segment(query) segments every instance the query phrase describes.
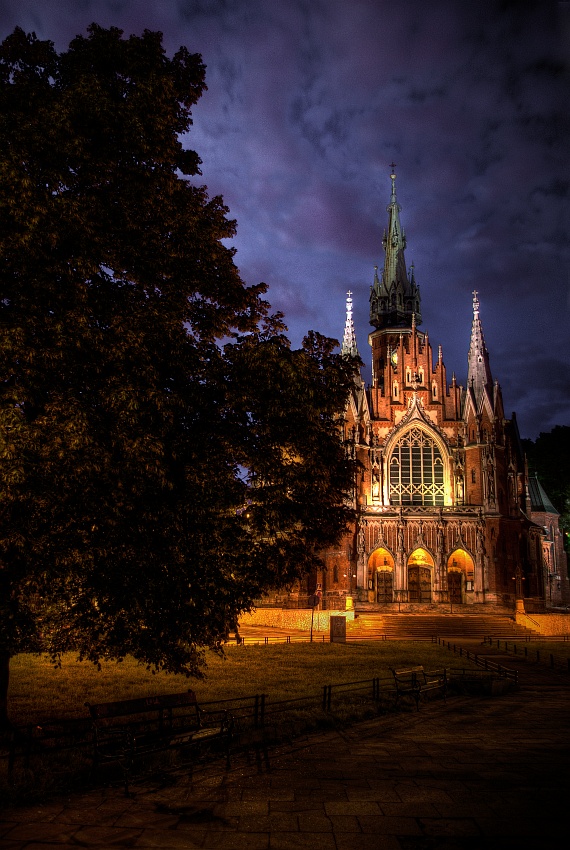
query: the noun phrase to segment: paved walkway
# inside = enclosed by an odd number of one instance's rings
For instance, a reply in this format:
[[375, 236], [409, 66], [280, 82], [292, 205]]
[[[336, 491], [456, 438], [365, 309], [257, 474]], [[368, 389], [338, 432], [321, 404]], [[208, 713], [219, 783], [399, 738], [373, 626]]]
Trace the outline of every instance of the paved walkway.
[[517, 662], [521, 672], [521, 690], [493, 698], [460, 697], [426, 704], [419, 712], [402, 713], [357, 724], [353, 728], [307, 736], [288, 745], [271, 748], [266, 759], [253, 751], [236, 757], [229, 773], [219, 765], [195, 772], [192, 780], [181, 770], [133, 784], [133, 798], [125, 799], [121, 787], [95, 790], [0, 814], [0, 850], [53, 850], [57, 848], [139, 848], [229, 850], [425, 850], [467, 848], [539, 850], [563, 846], [570, 831], [567, 796], [570, 789], [570, 676]]

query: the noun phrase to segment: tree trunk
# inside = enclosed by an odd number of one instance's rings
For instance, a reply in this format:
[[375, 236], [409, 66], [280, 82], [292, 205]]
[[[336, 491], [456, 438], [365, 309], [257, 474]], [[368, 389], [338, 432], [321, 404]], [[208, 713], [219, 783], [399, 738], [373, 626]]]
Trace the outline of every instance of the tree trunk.
[[0, 650], [0, 736], [9, 729], [8, 712], [8, 697], [9, 675], [9, 668], [11, 655], [9, 651], [5, 650]]

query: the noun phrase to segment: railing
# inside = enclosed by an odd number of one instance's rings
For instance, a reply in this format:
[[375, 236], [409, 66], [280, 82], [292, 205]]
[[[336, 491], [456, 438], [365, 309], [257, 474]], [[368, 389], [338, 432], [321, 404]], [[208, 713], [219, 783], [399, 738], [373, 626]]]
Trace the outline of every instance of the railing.
[[481, 667], [486, 671], [495, 673], [501, 677], [513, 681], [518, 685], [518, 671], [510, 669], [498, 663], [493, 661], [487, 655], [481, 656], [461, 646], [441, 638], [437, 638], [437, 644], [445, 647], [449, 650], [459, 654], [460, 657], [465, 657], [468, 661], [472, 662]]
[[[529, 647], [525, 645], [521, 649], [515, 643], [511, 643], [497, 639], [496, 644], [497, 650], [502, 648], [505, 653], [521, 656], [528, 660], [547, 665], [551, 668], [570, 672], [570, 657], [565, 657], [557, 656], [553, 653], [539, 649], [529, 651]], [[492, 637], [488, 637], [483, 641], [494, 647], [495, 641]], [[564, 641], [568, 641], [568, 636], [563, 636]], [[525, 637], [525, 643], [531, 642]]]
[[[314, 627], [312, 639], [311, 640], [310, 631], [305, 631], [298, 634], [290, 635], [261, 635], [240, 637], [240, 643], [242, 646], [249, 645], [260, 645], [289, 644], [303, 642], [322, 643], [326, 643], [330, 641], [329, 631], [323, 632], [319, 631]], [[346, 639], [347, 642], [356, 642], [385, 641], [390, 638], [384, 633], [367, 632], [362, 634], [347, 634]], [[410, 637], [405, 640], [429, 640], [429, 638], [421, 637], [416, 638]], [[395, 639], [400, 640], [403, 638], [396, 638]]]
[[[271, 742], [323, 725], [323, 718], [334, 714], [334, 721], [348, 722], [396, 709], [396, 692], [393, 677], [388, 675], [347, 682], [324, 684], [315, 692], [285, 700], [273, 700], [265, 693], [199, 703], [206, 712], [226, 711], [235, 719], [236, 733], [234, 742], [236, 749], [251, 746], [251, 735], [257, 735], [263, 746]], [[58, 721], [61, 727], [49, 751], [35, 746], [30, 754], [44, 761], [72, 749], [84, 752], [83, 761], [72, 768], [82, 774], [88, 762], [92, 739], [87, 719]], [[503, 677], [516, 680], [516, 674], [490, 662], [484, 664], [491, 682], [496, 671]], [[478, 671], [447, 669], [443, 673], [450, 684], [456, 679], [473, 677]], [[66, 755], [58, 764], [57, 770], [64, 775], [69, 775], [71, 761]], [[469, 653], [463, 653], [469, 661], [481, 664], [482, 660]], [[8, 767], [9, 751], [0, 751], [0, 760], [5, 759]], [[48, 724], [44, 723], [35, 727], [41, 738], [42, 727], [47, 730]], [[29, 727], [22, 727], [14, 732], [25, 734], [30, 732]], [[82, 726], [80, 739], [76, 736], [78, 724]]]

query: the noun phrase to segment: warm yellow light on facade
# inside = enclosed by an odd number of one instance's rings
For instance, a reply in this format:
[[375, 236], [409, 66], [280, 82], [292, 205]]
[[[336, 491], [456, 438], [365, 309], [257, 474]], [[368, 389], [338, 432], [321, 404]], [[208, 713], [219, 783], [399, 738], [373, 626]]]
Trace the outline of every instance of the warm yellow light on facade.
[[369, 568], [373, 571], [392, 571], [394, 567], [394, 559], [390, 552], [384, 548], [378, 548], [371, 553], [369, 560]]
[[408, 560], [408, 566], [419, 565], [417, 566], [426, 565], [433, 567], [434, 565], [434, 560], [430, 553], [422, 547], [417, 547], [411, 554]]
[[452, 552], [448, 560], [447, 569], [453, 571], [459, 571], [465, 573], [467, 580], [473, 580], [474, 564], [473, 559], [467, 551], [461, 548], [458, 548]]

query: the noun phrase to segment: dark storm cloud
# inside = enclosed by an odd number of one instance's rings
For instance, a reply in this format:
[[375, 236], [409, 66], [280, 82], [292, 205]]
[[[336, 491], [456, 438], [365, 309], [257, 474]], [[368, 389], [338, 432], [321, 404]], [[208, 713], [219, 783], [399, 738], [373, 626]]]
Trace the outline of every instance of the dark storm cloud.
[[186, 141], [202, 158], [203, 179], [212, 194], [223, 194], [238, 225], [236, 260], [246, 281], [266, 280], [273, 308], [284, 310], [295, 346], [310, 327], [337, 338], [343, 335], [345, 290], [352, 289], [359, 347], [367, 363], [368, 299], [375, 264], [382, 265], [381, 235], [386, 224], [390, 163], [397, 162], [397, 186], [408, 243], [406, 264], [413, 262], [422, 293], [423, 324], [436, 351], [441, 342], [448, 373], [465, 382], [473, 289], [480, 291], [481, 314], [494, 377], [502, 383], [507, 411], [516, 409], [523, 437], [570, 421], [569, 338], [567, 111], [569, 24], [568, 2], [458, 2], [451, 0], [397, 4], [383, 0], [289, 0], [273, 4], [260, 0], [124, 0], [120, 2], [61, 0], [14, 0], [1, 6], [0, 23], [3, 37], [17, 24], [62, 48], [92, 21], [138, 34], [145, 28], [162, 30], [169, 54], [182, 45], [204, 56], [208, 89], [194, 110], [194, 125]]

